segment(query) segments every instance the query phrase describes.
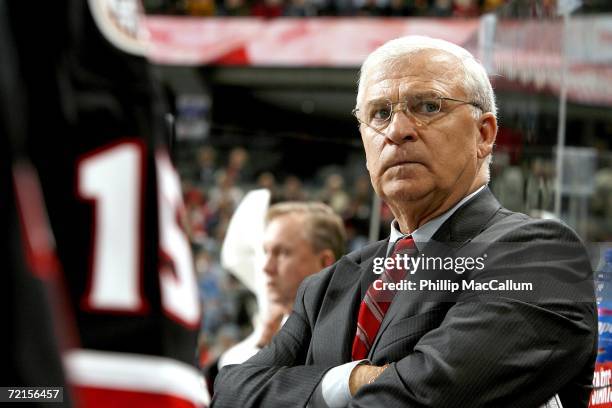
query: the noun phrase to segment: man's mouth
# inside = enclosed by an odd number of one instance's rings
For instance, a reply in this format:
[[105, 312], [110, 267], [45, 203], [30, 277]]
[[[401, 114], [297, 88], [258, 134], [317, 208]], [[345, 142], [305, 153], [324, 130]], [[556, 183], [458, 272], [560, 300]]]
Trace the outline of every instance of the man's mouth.
[[408, 160], [404, 160], [400, 161], [394, 162], [387, 166], [386, 167], [385, 171], [386, 170], [397, 167], [408, 166], [412, 165], [421, 164], [420, 162]]

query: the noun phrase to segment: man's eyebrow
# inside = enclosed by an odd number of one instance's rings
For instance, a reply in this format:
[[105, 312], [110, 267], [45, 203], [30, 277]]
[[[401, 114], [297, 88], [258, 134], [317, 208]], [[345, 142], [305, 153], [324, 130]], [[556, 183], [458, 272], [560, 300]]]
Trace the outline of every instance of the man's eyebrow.
[[410, 91], [403, 93], [400, 97], [400, 99], [405, 99], [409, 96], [438, 96], [442, 96], [442, 93], [440, 91], [433, 89], [414, 89]]
[[364, 102], [364, 106], [381, 104], [386, 103], [392, 102], [390, 98], [386, 97], [378, 97], [366, 101]]
[[[427, 97], [432, 96], [444, 96], [441, 92], [435, 89], [413, 89], [415, 90], [408, 91], [402, 94], [399, 99], [401, 101], [405, 100], [411, 96], [423, 96]], [[376, 105], [385, 103], [394, 102], [388, 97], [382, 96], [380, 97], [376, 97], [365, 101], [363, 105], [365, 106]]]

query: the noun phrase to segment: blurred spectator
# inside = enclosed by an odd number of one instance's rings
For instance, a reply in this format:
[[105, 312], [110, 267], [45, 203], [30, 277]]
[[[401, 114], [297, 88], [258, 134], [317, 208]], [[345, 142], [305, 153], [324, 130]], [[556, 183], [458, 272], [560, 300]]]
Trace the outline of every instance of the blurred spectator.
[[453, 0], [434, 0], [433, 4], [431, 7], [429, 14], [436, 17], [447, 17], [453, 14]]
[[313, 17], [317, 15], [317, 8], [313, 2], [309, 0], [289, 0], [287, 5], [283, 13], [285, 16], [292, 17]]
[[484, 0], [482, 5], [481, 8], [481, 12], [484, 13], [492, 12], [493, 11], [504, 4], [504, 0]]
[[284, 13], [283, 9], [283, 4], [282, 0], [256, 0], [256, 3], [252, 6], [250, 15], [260, 17], [273, 18], [282, 16]]
[[216, 210], [214, 214], [214, 223], [211, 227], [210, 230], [214, 238], [218, 242], [222, 242], [226, 231], [235, 208], [235, 203], [226, 197], [219, 202]]
[[347, 209], [350, 201], [350, 199], [344, 188], [344, 178], [339, 174], [331, 174], [326, 178], [324, 188], [320, 195], [320, 200], [329, 205], [337, 214], [343, 215]]
[[219, 368], [225, 365], [242, 363], [256, 353], [259, 349], [267, 344], [282, 325], [290, 313], [298, 287], [304, 278], [315, 273], [332, 264], [345, 253], [345, 234], [342, 221], [331, 208], [321, 203], [283, 202], [270, 207], [267, 213], [264, 240], [265, 263], [263, 269], [266, 276], [267, 297], [269, 302], [268, 315], [264, 317], [263, 323], [244, 341], [226, 352], [219, 360]]
[[[343, 16], [352, 16], [356, 14], [357, 5], [356, 5], [354, 0], [333, 0], [316, 6], [318, 10], [326, 10], [326, 13], [330, 15]], [[315, 0], [311, 0], [313, 4], [320, 4], [315, 2]], [[323, 13], [319, 12], [319, 16]]]
[[[205, 338], [204, 342], [200, 341], [199, 360], [202, 367], [212, 360], [216, 360], [223, 351], [237, 342], [240, 338], [244, 337], [243, 331], [250, 329], [250, 319], [247, 309], [252, 308], [252, 295], [230, 275], [225, 272], [219, 263], [217, 254], [208, 250], [196, 249], [195, 254], [195, 264], [203, 312], [201, 339]], [[209, 343], [216, 345], [211, 350], [208, 346]]]
[[243, 192], [235, 183], [233, 178], [228, 175], [224, 170], [217, 173], [217, 184], [209, 191], [209, 200], [207, 206], [209, 215], [206, 220], [205, 230], [218, 242], [222, 241], [230, 219], [236, 207], [242, 198]]
[[367, 175], [362, 175], [356, 179], [353, 188], [351, 200], [345, 215], [345, 222], [347, 229], [347, 238], [349, 251], [360, 248], [367, 243], [369, 230], [369, 225], [371, 214], [372, 193], [370, 180]]
[[256, 188], [262, 188], [270, 191], [271, 197], [271, 201], [274, 202], [280, 201], [281, 199], [277, 186], [275, 176], [270, 172], [262, 172], [258, 177], [256, 183]]
[[492, 176], [493, 181], [491, 185], [492, 190], [503, 204], [507, 208], [513, 211], [524, 211], [525, 189], [526, 181], [522, 170], [520, 166], [514, 166], [510, 164], [510, 155], [506, 152], [503, 150], [496, 152], [492, 164]]
[[453, 17], [461, 17], [465, 18], [472, 17], [477, 17], [479, 13], [479, 8], [476, 0], [453, 0], [453, 8], [452, 13]]
[[285, 179], [281, 196], [283, 201], [307, 201], [307, 195], [303, 188], [302, 181], [297, 177], [292, 175], [288, 175]]
[[383, 3], [378, 0], [363, 0], [365, 1], [360, 1], [361, 5], [358, 10], [357, 15], [362, 16], [382, 16], [387, 14], [388, 12], [386, 4]]
[[216, 152], [214, 148], [209, 146], [200, 148], [197, 152], [197, 172], [198, 176], [197, 178], [201, 186], [205, 188], [211, 188], [215, 183], [215, 172], [217, 171], [216, 162]]
[[418, 16], [425, 16], [430, 14], [429, 10], [430, 10], [429, 0], [414, 0], [414, 5], [415, 15]]
[[236, 184], [234, 177], [226, 171], [220, 171], [216, 177], [216, 185], [210, 190], [210, 201], [209, 199], [210, 206], [213, 211], [217, 211], [221, 206], [229, 206], [232, 211], [239, 203], [243, 195], [242, 191]]
[[245, 0], [223, 0], [223, 2], [218, 8], [218, 15], [223, 16], [248, 16], [250, 13], [250, 8]]
[[188, 222], [188, 231], [189, 237], [192, 242], [202, 243], [207, 234], [206, 226], [208, 219], [210, 216], [204, 193], [198, 188], [192, 186], [185, 190], [184, 195], [185, 205]]
[[256, 182], [256, 186], [259, 188], [264, 188], [269, 190], [276, 189], [276, 179], [273, 173], [269, 172], [262, 172], [258, 177]]
[[203, 311], [202, 332], [210, 334], [215, 332], [223, 323], [226, 319], [221, 308], [221, 287], [224, 274], [217, 263], [215, 264], [208, 253], [201, 250], [195, 253], [195, 264], [198, 280], [198, 284]]
[[[523, 149], [525, 145], [524, 140], [525, 138], [523, 132], [518, 128], [506, 126], [500, 126], [498, 132], [496, 143], [496, 152], [498, 153], [503, 152], [508, 154], [510, 159], [509, 164], [515, 165], [515, 164], [519, 163]], [[512, 119], [512, 123], [518, 123], [519, 121], [517, 117]]]
[[[217, 0], [215, 5], [215, 0], [145, 0], [144, 5], [148, 14], [187, 14], [197, 16], [253, 16], [271, 18], [283, 16], [296, 17], [333, 16], [413, 16], [458, 17], [474, 17], [487, 12], [491, 12], [510, 0], [284, 0]], [[550, 13], [555, 6], [555, 0], [544, 0], [533, 4], [538, 8], [536, 14], [544, 12]]]
[[390, 0], [389, 7], [389, 16], [410, 16], [414, 15], [415, 11], [414, 7], [413, 0]]
[[525, 200], [526, 206], [525, 211], [528, 212], [535, 209], [540, 210], [547, 210], [549, 211], [553, 209], [554, 193], [554, 163], [550, 160], [538, 158], [531, 162], [530, 168], [527, 173], [525, 192]]
[[215, 15], [215, 5], [214, 0], [186, 0], [186, 9], [188, 14], [194, 16], [211, 16]]
[[235, 147], [230, 151], [227, 165], [224, 172], [229, 176], [234, 183], [246, 183], [251, 182], [252, 174], [249, 167], [249, 155], [246, 149], [239, 147]]

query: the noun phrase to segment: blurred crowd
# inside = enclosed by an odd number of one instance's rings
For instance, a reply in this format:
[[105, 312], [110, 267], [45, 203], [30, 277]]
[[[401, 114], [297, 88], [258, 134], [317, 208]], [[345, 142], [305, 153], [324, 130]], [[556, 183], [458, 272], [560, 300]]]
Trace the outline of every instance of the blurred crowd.
[[[271, 18], [284, 16], [291, 17], [346, 16], [409, 16], [432, 17], [475, 17], [483, 13], [491, 11], [504, 4], [507, 0], [144, 0], [145, 10], [150, 14], [164, 14], [206, 16], [250, 16]], [[554, 3], [554, 0], [545, 0], [544, 3]]]
[[[347, 251], [351, 251], [364, 245], [367, 241], [372, 201], [371, 185], [367, 174], [347, 174], [337, 169], [323, 169], [309, 180], [303, 180], [295, 175], [289, 174], [279, 179], [273, 172], [255, 172], [248, 151], [240, 146], [225, 152], [219, 151], [209, 145], [197, 150], [190, 165], [182, 167], [181, 172], [189, 235], [193, 247], [199, 286], [203, 304], [202, 334], [200, 348], [200, 364], [204, 366], [215, 359], [226, 349], [241, 339], [251, 330], [251, 319], [256, 307], [254, 296], [220, 265], [220, 251], [230, 219], [243, 196], [250, 190], [264, 188], [271, 192], [271, 202], [316, 200], [330, 205], [343, 219], [347, 232]], [[393, 215], [384, 207], [382, 213], [383, 235], [390, 224]]]

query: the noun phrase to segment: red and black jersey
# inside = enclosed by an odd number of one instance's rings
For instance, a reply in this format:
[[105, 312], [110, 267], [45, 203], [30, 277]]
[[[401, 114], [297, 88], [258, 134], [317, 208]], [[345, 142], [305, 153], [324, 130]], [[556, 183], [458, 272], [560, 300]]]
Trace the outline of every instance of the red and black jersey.
[[[53, 280], [58, 278], [58, 271], [52, 248], [48, 244], [52, 243], [44, 216], [42, 198], [39, 191], [37, 196], [35, 174], [21, 154], [24, 131], [24, 121], [19, 108], [23, 106], [23, 96], [20, 91], [19, 82], [20, 76], [16, 45], [11, 31], [5, 1], [0, 1], [0, 100], [0, 232], [0, 257], [2, 261], [2, 282], [0, 288], [3, 340], [0, 355], [1, 375], [0, 385], [12, 387], [61, 387], [66, 385], [59, 351], [57, 322], [51, 312], [51, 289], [56, 287]], [[35, 234], [29, 236], [24, 222], [37, 218], [41, 219]], [[64, 395], [64, 402], [67, 407], [68, 395]]]
[[[2, 283], [0, 293], [3, 328], [3, 346], [0, 353], [1, 366], [0, 385], [12, 387], [65, 387], [65, 380], [60, 355], [59, 337], [64, 334], [58, 324], [61, 317], [52, 313], [51, 306], [58, 306], [52, 301], [59, 288], [57, 263], [51, 247], [45, 245], [48, 239], [41, 197], [36, 191], [37, 181], [31, 167], [24, 161], [15, 160], [7, 139], [6, 122], [0, 123], [0, 229], [3, 233], [0, 246], [0, 255], [2, 259]], [[25, 223], [37, 218], [42, 221], [36, 228], [27, 230]], [[64, 393], [63, 406], [69, 406], [69, 394]]]
[[189, 242], [181, 227], [182, 203], [179, 180], [167, 153], [164, 137], [163, 111], [146, 59], [117, 49], [102, 33], [91, 9], [104, 1], [59, 0], [51, 2], [4, 2], [15, 47], [18, 76], [16, 82], [23, 100], [13, 113], [22, 117], [17, 127], [24, 153], [30, 158], [39, 176], [67, 297], [67, 304], [76, 329], [72, 347], [63, 354], [68, 382], [73, 386], [75, 404], [85, 406], [203, 406], [209, 401], [201, 377], [194, 365], [200, 310]]

